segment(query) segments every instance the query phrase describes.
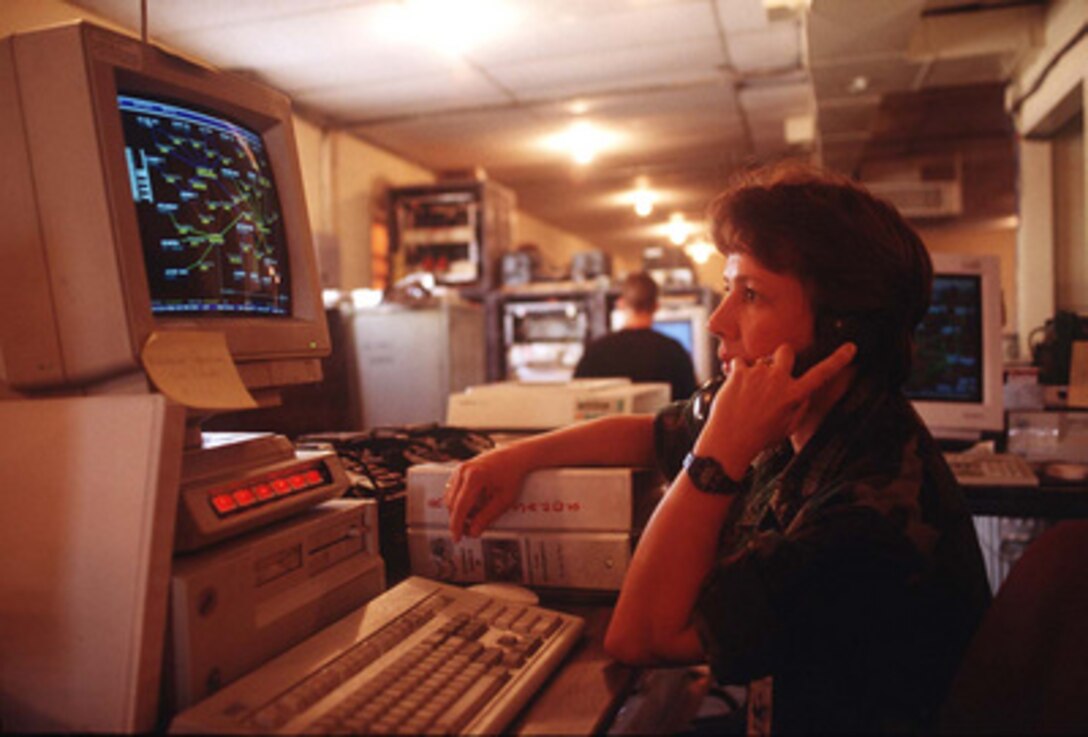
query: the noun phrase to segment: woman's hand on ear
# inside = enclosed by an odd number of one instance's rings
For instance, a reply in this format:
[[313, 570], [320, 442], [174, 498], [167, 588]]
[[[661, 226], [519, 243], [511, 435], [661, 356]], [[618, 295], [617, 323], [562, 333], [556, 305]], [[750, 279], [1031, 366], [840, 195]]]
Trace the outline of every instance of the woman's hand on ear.
[[772, 356], [759, 359], [750, 364], [740, 359], [732, 360], [728, 378], [713, 400], [708, 420], [695, 445], [695, 454], [715, 456], [731, 476], [740, 479], [753, 459], [762, 451], [787, 437], [794, 431], [807, 410], [811, 396], [847, 368], [856, 353], [856, 345], [847, 342], [796, 379], [791, 374], [795, 359], [794, 349], [784, 344], [779, 346]]

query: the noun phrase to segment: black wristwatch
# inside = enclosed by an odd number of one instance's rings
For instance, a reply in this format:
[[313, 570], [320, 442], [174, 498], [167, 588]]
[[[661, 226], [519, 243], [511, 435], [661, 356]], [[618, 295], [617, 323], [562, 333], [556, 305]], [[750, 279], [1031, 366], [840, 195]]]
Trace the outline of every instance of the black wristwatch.
[[689, 477], [695, 487], [702, 492], [717, 495], [728, 495], [740, 493], [743, 489], [743, 485], [729, 476], [717, 460], [709, 457], [695, 455], [689, 452], [683, 462], [683, 469], [687, 471]]

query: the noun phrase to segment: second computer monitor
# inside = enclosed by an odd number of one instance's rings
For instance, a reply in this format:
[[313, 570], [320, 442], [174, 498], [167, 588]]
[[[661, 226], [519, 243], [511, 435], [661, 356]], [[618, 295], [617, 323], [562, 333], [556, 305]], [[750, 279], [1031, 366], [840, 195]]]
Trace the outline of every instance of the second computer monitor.
[[939, 438], [966, 439], [1002, 431], [1004, 426], [1003, 399], [1002, 324], [1000, 272], [998, 257], [939, 253], [933, 254], [934, 276], [930, 308], [916, 332], [914, 366], [904, 390], [933, 434]]

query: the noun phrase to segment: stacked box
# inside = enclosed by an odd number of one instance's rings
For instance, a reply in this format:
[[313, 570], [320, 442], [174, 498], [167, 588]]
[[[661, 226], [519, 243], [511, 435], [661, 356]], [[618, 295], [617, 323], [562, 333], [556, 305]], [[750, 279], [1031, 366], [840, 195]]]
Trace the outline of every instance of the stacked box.
[[653, 414], [669, 403], [672, 389], [668, 383], [657, 382], [635, 383], [623, 378], [577, 379], [559, 383], [510, 381], [469, 387], [448, 397], [447, 424], [452, 426], [487, 429], [538, 430], [557, 428], [577, 422], [615, 414]]
[[660, 482], [649, 470], [625, 468], [558, 468], [538, 470], [528, 476], [517, 501], [478, 538], [463, 537], [455, 544], [449, 530], [449, 514], [443, 503], [444, 486], [455, 464], [421, 464], [408, 469], [407, 521], [409, 555], [413, 574], [446, 581], [465, 583], [491, 581], [511, 582], [535, 588], [617, 592], [628, 567], [635, 541], [660, 496]]

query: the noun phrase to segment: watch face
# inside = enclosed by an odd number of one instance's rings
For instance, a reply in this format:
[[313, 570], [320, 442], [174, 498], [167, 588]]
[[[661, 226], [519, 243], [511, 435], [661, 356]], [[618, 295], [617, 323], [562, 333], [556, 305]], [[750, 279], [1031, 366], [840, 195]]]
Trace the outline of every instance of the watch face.
[[715, 462], [708, 458], [697, 458], [693, 466], [700, 483], [703, 488], [715, 486], [721, 480], [722, 472], [720, 466]]
[[730, 494], [739, 491], [739, 485], [730, 477], [726, 473], [719, 463], [713, 458], [689, 455], [685, 467], [693, 484], [701, 491], [714, 494]]

